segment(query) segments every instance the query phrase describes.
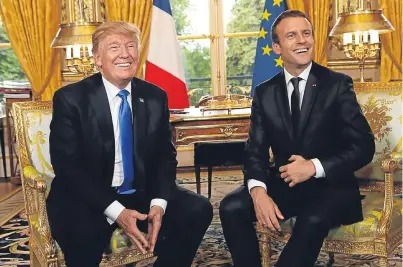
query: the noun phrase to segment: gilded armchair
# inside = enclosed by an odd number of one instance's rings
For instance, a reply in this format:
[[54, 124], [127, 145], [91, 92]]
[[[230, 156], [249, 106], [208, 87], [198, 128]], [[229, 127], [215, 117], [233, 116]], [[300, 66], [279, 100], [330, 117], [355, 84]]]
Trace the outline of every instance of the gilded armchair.
[[[53, 169], [50, 163], [49, 146], [49, 135], [50, 131], [49, 127], [52, 116], [52, 101], [44, 101], [42, 102], [35, 102], [13, 103], [13, 110], [17, 139], [17, 144], [19, 152], [20, 165], [23, 172], [21, 176], [25, 206], [30, 232], [30, 237], [29, 241], [31, 266], [65, 266], [63, 254], [55, 241], [52, 237], [49, 226], [45, 202], [54, 176]], [[148, 258], [153, 257], [152, 253], [143, 255], [132, 245], [128, 237], [123, 234], [123, 230], [119, 228], [113, 234], [108, 251], [104, 253], [102, 261], [100, 266], [117, 266], [135, 262]]]
[[[329, 253], [329, 267], [334, 261], [334, 253], [374, 255], [379, 261], [379, 266], [384, 267], [388, 266], [387, 257], [402, 241], [402, 202], [401, 198], [402, 130], [402, 115], [401, 111], [402, 99], [402, 82], [395, 82], [391, 83], [364, 83], [355, 85], [357, 98], [375, 136], [376, 150], [372, 163], [355, 173], [359, 179], [361, 194], [366, 196], [362, 201], [364, 220], [354, 224], [337, 228], [331, 230], [321, 249]], [[283, 234], [278, 234], [257, 225], [256, 230], [259, 236], [263, 267], [270, 267], [270, 240], [279, 240], [285, 242], [290, 238], [293, 218], [281, 224]]]

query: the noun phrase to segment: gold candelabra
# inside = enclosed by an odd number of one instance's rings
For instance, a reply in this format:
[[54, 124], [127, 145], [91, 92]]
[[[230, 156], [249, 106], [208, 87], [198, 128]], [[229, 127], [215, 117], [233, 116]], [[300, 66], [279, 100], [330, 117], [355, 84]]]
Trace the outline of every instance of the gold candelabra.
[[[66, 49], [66, 59], [65, 57], [66, 66], [71, 72], [80, 74], [84, 76], [88, 76], [97, 71], [92, 54], [92, 45], [74, 45], [72, 46], [67, 46]], [[73, 49], [73, 55], [70, 53]]]
[[355, 33], [356, 37], [356, 42], [354, 43], [350, 42], [351, 38], [348, 33], [345, 33], [343, 37], [343, 44], [341, 45], [341, 49], [345, 54], [349, 58], [354, 58], [359, 60], [360, 76], [360, 81], [364, 83], [364, 73], [365, 59], [374, 57], [378, 54], [380, 47], [379, 36], [377, 32], [375, 32], [370, 36], [374, 36], [369, 42], [368, 38], [368, 34], [366, 32], [362, 33], [360, 32]]
[[364, 76], [365, 60], [368, 58], [375, 57], [378, 53], [381, 45], [379, 37], [380, 34], [386, 33], [394, 30], [393, 27], [383, 14], [382, 10], [363, 10], [364, 3], [361, 1], [359, 10], [351, 12], [346, 12], [339, 14], [337, 21], [330, 33], [330, 36], [334, 38], [333, 42], [339, 50], [343, 51], [348, 58], [354, 58], [359, 61], [360, 73], [360, 81], [364, 83]]

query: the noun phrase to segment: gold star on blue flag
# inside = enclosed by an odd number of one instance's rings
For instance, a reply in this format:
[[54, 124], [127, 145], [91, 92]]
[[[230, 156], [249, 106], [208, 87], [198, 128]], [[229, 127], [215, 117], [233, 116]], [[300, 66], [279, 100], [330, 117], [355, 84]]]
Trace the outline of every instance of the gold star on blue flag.
[[282, 70], [282, 66], [283, 68], [281, 57], [273, 52], [272, 53], [272, 48], [271, 27], [274, 21], [281, 13], [287, 9], [286, 5], [286, 1], [282, 0], [266, 0], [264, 8], [262, 11], [262, 15], [260, 15], [261, 21], [261, 25], [259, 31], [259, 37], [257, 43], [255, 61], [252, 82], [252, 88], [251, 93], [252, 97], [256, 86], [272, 77]]

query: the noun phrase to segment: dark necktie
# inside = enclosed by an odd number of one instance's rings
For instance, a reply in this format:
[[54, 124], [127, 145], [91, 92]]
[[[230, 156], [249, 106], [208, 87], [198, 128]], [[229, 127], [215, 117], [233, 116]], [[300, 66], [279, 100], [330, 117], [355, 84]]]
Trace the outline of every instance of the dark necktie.
[[132, 115], [130, 107], [128, 102], [127, 97], [129, 93], [127, 90], [123, 89], [117, 94], [122, 100], [119, 111], [119, 121], [120, 139], [120, 143], [122, 155], [123, 168], [124, 176], [124, 180], [122, 184], [118, 189], [118, 194], [130, 194], [136, 191], [133, 189], [134, 173], [134, 158], [133, 154], [134, 146], [133, 127], [132, 120]]
[[301, 111], [300, 108], [300, 98], [299, 85], [299, 81], [303, 79], [299, 77], [295, 77], [290, 80], [293, 85], [294, 89], [291, 96], [291, 108], [292, 120], [293, 128], [294, 140], [298, 140], [298, 131], [300, 116]]

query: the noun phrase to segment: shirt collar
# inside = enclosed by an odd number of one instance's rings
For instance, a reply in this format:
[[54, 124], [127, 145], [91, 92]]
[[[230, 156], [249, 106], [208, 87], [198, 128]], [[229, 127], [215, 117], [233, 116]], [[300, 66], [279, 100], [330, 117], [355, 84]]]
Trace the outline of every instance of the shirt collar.
[[[308, 66], [298, 77], [302, 78], [303, 80], [307, 81], [310, 71], [312, 67], [312, 61]], [[289, 73], [286, 69], [285, 67], [284, 70], [284, 71], [286, 83], [288, 86], [289, 81], [293, 78], [295, 77]]]
[[[120, 89], [115, 86], [111, 83], [105, 78], [102, 75], [102, 78], [106, 91], [109, 103], [110, 102], [111, 102], [113, 98], [117, 96], [117, 95], [120, 91]], [[131, 94], [131, 82], [129, 82], [127, 86], [124, 88], [122, 89], [126, 89], [129, 93], [129, 97]]]

